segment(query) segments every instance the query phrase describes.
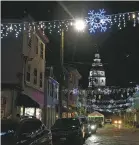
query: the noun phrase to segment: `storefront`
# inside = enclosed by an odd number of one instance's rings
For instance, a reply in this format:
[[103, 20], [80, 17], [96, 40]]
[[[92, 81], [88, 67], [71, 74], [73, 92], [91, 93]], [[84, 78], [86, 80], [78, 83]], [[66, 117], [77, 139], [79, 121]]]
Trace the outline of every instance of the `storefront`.
[[34, 116], [39, 119], [42, 120], [42, 110], [37, 102], [36, 102], [29, 97], [29, 96], [21, 94], [21, 95], [18, 96], [16, 102], [18, 113], [22, 116]]
[[39, 119], [42, 120], [42, 115], [41, 117], [42, 111], [43, 110], [39, 108], [29, 107], [22, 107], [24, 106], [20, 107], [20, 115], [23, 116], [34, 116]]

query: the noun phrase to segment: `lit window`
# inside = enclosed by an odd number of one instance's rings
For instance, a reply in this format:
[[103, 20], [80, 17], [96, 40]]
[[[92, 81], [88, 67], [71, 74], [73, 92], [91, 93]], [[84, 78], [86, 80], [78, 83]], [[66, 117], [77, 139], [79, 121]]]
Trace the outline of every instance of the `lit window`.
[[28, 45], [31, 49], [32, 42], [32, 38], [29, 38], [28, 41]]
[[35, 67], [34, 72], [34, 84], [37, 84], [37, 69]]
[[36, 35], [36, 43], [35, 41], [36, 47], [35, 46], [36, 49], [36, 54], [38, 54], [38, 39]]
[[42, 88], [42, 71], [40, 74], [40, 88]]
[[41, 42], [40, 49], [40, 56], [43, 60], [43, 44]]
[[30, 77], [31, 65], [29, 64], [28, 63], [26, 75], [26, 79], [29, 83], [30, 81]]

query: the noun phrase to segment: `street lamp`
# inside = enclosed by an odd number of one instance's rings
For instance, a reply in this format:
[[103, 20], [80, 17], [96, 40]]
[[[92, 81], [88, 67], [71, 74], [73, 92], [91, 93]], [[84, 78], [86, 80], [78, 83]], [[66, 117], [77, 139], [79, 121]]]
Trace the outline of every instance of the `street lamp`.
[[[60, 77], [59, 90], [59, 117], [62, 118], [62, 102], [63, 96], [62, 98], [63, 92], [62, 94], [63, 88], [63, 82], [64, 74], [63, 70], [64, 60], [64, 30], [62, 27], [61, 36], [61, 41], [60, 45], [61, 43], [60, 50], [60, 71], [61, 69], [60, 73]], [[79, 31], [83, 31], [85, 28], [85, 22], [83, 20], [79, 19], [75, 20], [75, 21], [74, 25], [76, 30], [79, 32]], [[67, 99], [67, 106], [68, 104], [68, 97]], [[68, 106], [67, 107], [68, 109]]]
[[79, 31], [84, 31], [84, 30], [86, 26], [85, 21], [81, 19], [77, 19], [76, 21], [75, 19], [75, 24], [74, 25], [76, 30]]

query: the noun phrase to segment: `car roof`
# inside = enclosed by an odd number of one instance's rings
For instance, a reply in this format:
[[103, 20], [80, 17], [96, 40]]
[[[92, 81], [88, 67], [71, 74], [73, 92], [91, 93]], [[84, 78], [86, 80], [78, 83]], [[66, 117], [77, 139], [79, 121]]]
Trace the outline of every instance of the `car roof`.
[[37, 121], [41, 122], [39, 119], [35, 118], [21, 118], [20, 122], [31, 121]]
[[56, 119], [59, 120], [80, 120], [77, 118], [58, 118], [60, 119]]

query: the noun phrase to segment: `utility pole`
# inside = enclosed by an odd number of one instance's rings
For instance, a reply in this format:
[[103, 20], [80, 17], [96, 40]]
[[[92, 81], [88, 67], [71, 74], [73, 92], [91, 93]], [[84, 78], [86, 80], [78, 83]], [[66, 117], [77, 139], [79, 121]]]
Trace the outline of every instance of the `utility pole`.
[[62, 106], [63, 92], [63, 72], [64, 74], [63, 70], [64, 58], [64, 29], [62, 29], [61, 35], [61, 39], [60, 54], [60, 76], [59, 91], [59, 117], [62, 118]]
[[67, 117], [68, 119], [68, 115], [69, 111], [68, 112], [69, 107], [68, 109], [69, 103], [69, 91], [68, 89], [67, 98]]

